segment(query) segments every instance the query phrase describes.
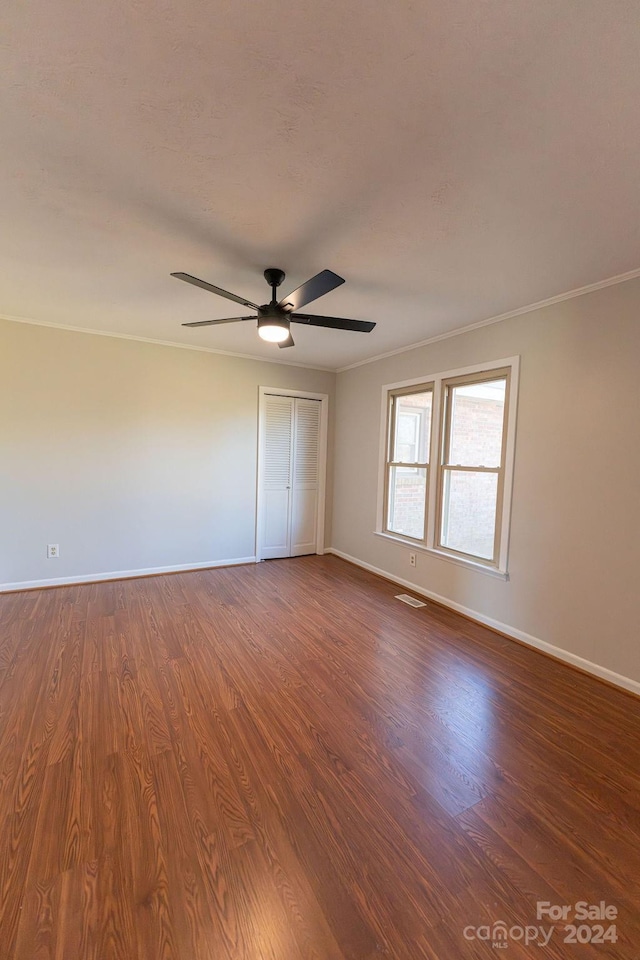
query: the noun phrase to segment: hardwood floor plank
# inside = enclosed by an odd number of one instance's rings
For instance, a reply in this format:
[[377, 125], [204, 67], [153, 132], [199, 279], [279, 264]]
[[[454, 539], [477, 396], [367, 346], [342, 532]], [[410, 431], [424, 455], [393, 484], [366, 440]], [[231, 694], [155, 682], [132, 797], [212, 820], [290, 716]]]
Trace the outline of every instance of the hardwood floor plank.
[[170, 752], [163, 754], [155, 753], [151, 761], [157, 793], [159, 819], [167, 865], [168, 881], [168, 900], [171, 906], [172, 928], [176, 956], [193, 958], [193, 960], [212, 960], [225, 954], [225, 944], [218, 915], [212, 911], [198, 857], [198, 843], [201, 838], [199, 829], [193, 827], [183, 793], [174, 788], [180, 777], [174, 755]]
[[45, 778], [48, 744], [38, 741], [26, 743], [18, 769], [11, 802], [0, 818], [1, 830], [0, 834], [2, 847], [0, 861], [0, 956], [11, 956], [16, 937], [23, 894], [28, 875], [28, 868], [40, 803], [42, 802], [43, 783]]
[[25, 896], [23, 901], [15, 951], [15, 956], [27, 960], [53, 960], [56, 954], [56, 944], [58, 933], [57, 918], [59, 914], [59, 878], [55, 877], [46, 881], [39, 882], [31, 886]]

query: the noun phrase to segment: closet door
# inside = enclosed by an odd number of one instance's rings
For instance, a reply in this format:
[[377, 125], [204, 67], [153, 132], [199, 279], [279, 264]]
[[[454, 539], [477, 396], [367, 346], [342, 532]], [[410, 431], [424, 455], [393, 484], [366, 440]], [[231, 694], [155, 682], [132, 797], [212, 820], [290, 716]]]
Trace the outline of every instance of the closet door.
[[294, 404], [293, 466], [292, 475], [290, 538], [290, 557], [316, 553], [320, 458], [319, 453], [320, 425], [320, 401], [296, 397]]
[[262, 474], [261, 509], [261, 555], [263, 559], [291, 556], [291, 495], [294, 429], [294, 400], [290, 397], [267, 395], [265, 399], [263, 429], [261, 441]]
[[320, 489], [321, 456], [320, 452], [321, 402], [317, 400], [265, 394], [261, 425], [260, 453], [261, 463], [260, 515], [258, 519], [258, 532], [260, 559], [267, 559], [314, 554], [317, 546], [317, 524]]

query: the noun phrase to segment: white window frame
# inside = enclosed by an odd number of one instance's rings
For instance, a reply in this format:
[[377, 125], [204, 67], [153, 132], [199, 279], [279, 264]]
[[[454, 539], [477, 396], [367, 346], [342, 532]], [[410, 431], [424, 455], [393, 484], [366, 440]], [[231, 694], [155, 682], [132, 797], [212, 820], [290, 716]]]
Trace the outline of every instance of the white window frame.
[[[406, 546], [412, 550], [424, 551], [435, 557], [503, 579], [508, 579], [508, 559], [516, 430], [520, 357], [516, 356], [423, 376], [409, 380], [383, 385], [382, 392], [377, 510], [375, 535]], [[502, 501], [496, 520], [498, 542], [495, 561], [485, 561], [467, 556], [439, 545], [440, 495], [443, 473], [442, 467], [445, 437], [445, 390], [448, 382], [478, 376], [487, 378], [508, 370], [503, 444]], [[399, 391], [421, 387], [433, 390], [431, 444], [427, 482], [425, 535], [424, 540], [418, 540], [385, 530], [387, 487], [387, 460], [389, 448], [391, 397]]]
[[[427, 491], [430, 480], [432, 465], [431, 461], [434, 393], [434, 384], [421, 382], [417, 390], [408, 389], [389, 390], [387, 394], [387, 428], [386, 437], [384, 491], [382, 529], [391, 536], [402, 537], [413, 543], [422, 543], [424, 538], [415, 538], [387, 529], [385, 522], [387, 518], [389, 507], [390, 485], [390, 478], [393, 469], [398, 467], [410, 470], [417, 474], [419, 470], [425, 470]], [[429, 425], [429, 444], [428, 457], [426, 461], [414, 460], [414, 462], [394, 459], [397, 423], [395, 419], [392, 421], [395, 403], [399, 397], [415, 395], [422, 392], [431, 394], [431, 421]], [[425, 508], [424, 529], [426, 535], [427, 514]], [[416, 439], [416, 454], [419, 443]]]

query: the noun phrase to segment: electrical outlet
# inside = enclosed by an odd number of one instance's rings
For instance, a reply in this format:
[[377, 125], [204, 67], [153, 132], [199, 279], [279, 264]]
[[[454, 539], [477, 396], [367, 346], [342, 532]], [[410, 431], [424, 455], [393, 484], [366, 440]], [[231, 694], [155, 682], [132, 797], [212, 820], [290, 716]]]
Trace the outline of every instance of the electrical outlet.
[[410, 566], [415, 567], [416, 567], [416, 553], [410, 553], [409, 556], [409, 560]]
[[47, 558], [51, 559], [54, 558], [59, 558], [59, 544], [47, 544]]

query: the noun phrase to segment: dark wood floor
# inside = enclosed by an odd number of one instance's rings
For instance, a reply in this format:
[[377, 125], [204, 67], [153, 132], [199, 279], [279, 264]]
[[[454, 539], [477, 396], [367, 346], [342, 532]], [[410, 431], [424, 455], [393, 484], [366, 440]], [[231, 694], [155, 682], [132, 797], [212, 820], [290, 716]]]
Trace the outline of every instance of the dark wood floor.
[[580, 900], [617, 906], [617, 944], [566, 945], [559, 925], [546, 949], [511, 939], [505, 957], [640, 957], [640, 702], [433, 605], [414, 611], [392, 598], [399, 589], [334, 557], [311, 557], [237, 568], [0, 596], [0, 960], [170, 960], [335, 960], [376, 958], [454, 960], [497, 956], [490, 941], [465, 939], [464, 929], [503, 921], [510, 927], [536, 926], [536, 901], [571, 905]]

